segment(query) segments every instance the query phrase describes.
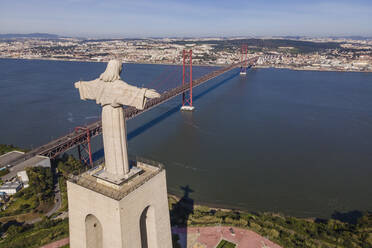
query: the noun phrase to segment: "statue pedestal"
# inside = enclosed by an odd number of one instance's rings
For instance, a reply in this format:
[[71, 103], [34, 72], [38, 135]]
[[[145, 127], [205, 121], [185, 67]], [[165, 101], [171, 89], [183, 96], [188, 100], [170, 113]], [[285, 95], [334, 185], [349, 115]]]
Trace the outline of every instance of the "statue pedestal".
[[111, 187], [119, 189], [121, 185], [134, 177], [138, 176], [144, 171], [141, 168], [136, 166], [137, 167], [132, 167], [129, 171], [129, 173], [121, 176], [113, 174], [107, 171], [103, 168], [91, 175], [97, 178], [97, 182], [100, 183], [104, 184], [110, 187]]
[[[99, 182], [101, 179], [93, 175], [96, 171], [89, 171], [78, 176], [72, 177], [67, 183], [67, 187], [69, 199], [69, 221], [70, 243], [70, 248], [124, 248], [128, 247], [135, 248], [140, 248], [144, 247], [153, 248], [172, 248], [170, 223], [167, 194], [165, 171], [162, 165], [153, 166], [146, 163], [137, 162], [137, 167], [143, 171], [120, 185], [103, 180], [104, 184]], [[117, 185], [114, 187], [108, 186], [108, 184]]]

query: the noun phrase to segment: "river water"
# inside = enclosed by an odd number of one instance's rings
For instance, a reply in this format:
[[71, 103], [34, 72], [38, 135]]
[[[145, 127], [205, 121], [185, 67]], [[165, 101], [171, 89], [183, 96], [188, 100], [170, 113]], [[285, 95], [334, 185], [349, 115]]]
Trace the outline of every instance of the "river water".
[[[176, 98], [128, 122], [129, 153], [162, 162], [166, 165], [168, 189], [171, 193], [182, 195], [181, 187], [188, 186], [194, 191], [190, 195], [196, 202], [255, 211], [271, 211], [306, 217], [328, 217], [336, 211], [372, 210], [372, 74], [354, 73], [295, 71], [275, 69], [252, 69], [242, 78], [235, 70], [194, 89], [195, 112], [179, 112], [181, 97]], [[75, 127], [96, 121], [100, 114], [100, 107], [92, 101], [81, 101], [73, 85], [75, 81], [95, 79], [104, 69], [106, 64], [98, 63], [0, 59], [0, 143], [11, 144], [27, 148], [38, 146], [66, 133]], [[181, 68], [176, 66], [127, 64], [121, 77], [128, 82], [141, 86], [150, 86], [162, 92], [181, 83]], [[217, 68], [211, 67], [193, 67], [194, 79]], [[102, 147], [99, 136], [94, 142], [94, 150], [99, 152]]]

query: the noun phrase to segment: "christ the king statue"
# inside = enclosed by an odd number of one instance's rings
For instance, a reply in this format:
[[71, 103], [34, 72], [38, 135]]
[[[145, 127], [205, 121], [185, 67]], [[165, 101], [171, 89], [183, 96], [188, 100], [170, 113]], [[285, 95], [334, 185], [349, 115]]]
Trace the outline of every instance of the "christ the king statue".
[[102, 108], [102, 128], [105, 159], [105, 174], [113, 178], [124, 178], [129, 172], [129, 166], [127, 150], [126, 124], [123, 109], [123, 105], [128, 106], [132, 106], [138, 109], [144, 109], [147, 99], [156, 98], [160, 96], [154, 89], [140, 88], [128, 84], [120, 79], [120, 75], [122, 68], [122, 63], [117, 60], [112, 60], [108, 62], [106, 70], [97, 79], [90, 81], [80, 81], [75, 83], [75, 88], [79, 89], [80, 97], [83, 100], [96, 100], [96, 104], [101, 104]]

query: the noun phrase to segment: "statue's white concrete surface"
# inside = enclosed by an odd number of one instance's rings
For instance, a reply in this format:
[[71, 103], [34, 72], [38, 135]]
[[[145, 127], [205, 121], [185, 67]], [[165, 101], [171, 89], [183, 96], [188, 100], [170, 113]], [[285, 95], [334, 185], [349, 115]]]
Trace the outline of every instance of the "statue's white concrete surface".
[[129, 166], [127, 152], [126, 125], [123, 113], [123, 105], [136, 107], [138, 109], [143, 109], [148, 98], [155, 98], [160, 96], [155, 90], [144, 88], [139, 88], [128, 84], [120, 79], [120, 75], [122, 68], [122, 64], [117, 60], [110, 60], [105, 71], [99, 78], [91, 81], [80, 81], [75, 83], [75, 87], [79, 89], [81, 99], [86, 100], [96, 100], [96, 103], [102, 105], [102, 127], [105, 158], [105, 167], [106, 175], [115, 179], [123, 177], [129, 173]]
[[[70, 243], [70, 248], [172, 248], [170, 224], [167, 196], [165, 170], [160, 169], [152, 166], [140, 165], [144, 171], [144, 173], [135, 178], [131, 179], [130, 184], [125, 183], [121, 189], [116, 189], [94, 182], [96, 178], [85, 174], [67, 183], [69, 211], [69, 221]], [[121, 198], [121, 194], [126, 195]], [[131, 190], [134, 186], [135, 190]]]
[[126, 128], [122, 105], [125, 105], [143, 109], [147, 99], [159, 97], [157, 92], [150, 89], [133, 87], [119, 79], [122, 66], [118, 60], [113, 60], [108, 63], [106, 71], [97, 79], [92, 81], [78, 81], [74, 86], [79, 89], [81, 100], [91, 99], [102, 105], [102, 123], [105, 158], [105, 164], [104, 168], [93, 169], [78, 176], [70, 178], [67, 185], [69, 216], [70, 248], [172, 248], [165, 170], [162, 165], [147, 161], [146, 163], [137, 161], [137, 165], [129, 171], [127, 151]]

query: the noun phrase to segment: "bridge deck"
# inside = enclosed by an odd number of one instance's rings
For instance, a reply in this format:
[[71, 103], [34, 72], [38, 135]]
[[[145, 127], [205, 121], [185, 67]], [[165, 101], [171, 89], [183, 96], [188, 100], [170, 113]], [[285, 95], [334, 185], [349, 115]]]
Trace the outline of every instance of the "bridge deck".
[[[78, 145], [86, 143], [88, 135], [86, 132], [81, 131], [77, 132], [72, 132], [66, 135], [56, 139], [46, 144], [32, 150], [12, 161], [8, 162], [12, 167], [36, 155], [42, 155], [54, 158], [57, 156]], [[159, 98], [151, 99], [147, 102], [143, 110], [139, 110], [133, 107], [128, 107], [123, 110], [127, 120], [130, 119], [147, 111], [189, 90], [189, 85], [185, 84], [165, 92]], [[194, 88], [204, 83], [246, 63], [246, 60], [220, 69], [207, 74], [193, 81], [193, 88]], [[94, 137], [102, 133], [101, 121], [97, 121], [87, 126], [90, 137]], [[255, 57], [248, 60], [248, 65], [251, 66], [257, 61], [258, 57]], [[0, 163], [0, 167], [5, 166]]]

